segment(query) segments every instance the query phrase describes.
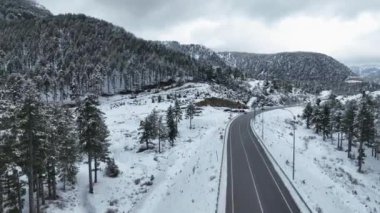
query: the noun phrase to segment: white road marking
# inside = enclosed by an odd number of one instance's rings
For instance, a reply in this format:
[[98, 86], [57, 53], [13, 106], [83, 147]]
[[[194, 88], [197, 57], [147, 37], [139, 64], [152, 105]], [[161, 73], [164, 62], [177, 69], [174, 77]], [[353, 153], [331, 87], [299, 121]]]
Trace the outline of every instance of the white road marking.
[[239, 122], [239, 134], [240, 140], [239, 140], [241, 145], [242, 145], [245, 155], [248, 165], [248, 166], [250, 173], [252, 181], [254, 185], [255, 192], [257, 196], [258, 202], [259, 200], [259, 205], [262, 213], [264, 213], [264, 212], [260, 198], [256, 185], [253, 174], [251, 167], [246, 150], [242, 142], [240, 132], [241, 134], [241, 126]]
[[[264, 162], [265, 165], [272, 178], [275, 183], [275, 184], [281, 195], [283, 200], [284, 200], [287, 206], [291, 213], [293, 213], [293, 212], [283, 193], [278, 184], [269, 168], [269, 167], [266, 162], [264, 158], [258, 148], [256, 143], [254, 143], [254, 139], [252, 135], [251, 136], [251, 131], [253, 130], [249, 129], [248, 132], [249, 132], [249, 136], [250, 136], [252, 140], [251, 141], [254, 145], [255, 146], [257, 151]], [[251, 126], [249, 125], [248, 125], [249, 127]]]

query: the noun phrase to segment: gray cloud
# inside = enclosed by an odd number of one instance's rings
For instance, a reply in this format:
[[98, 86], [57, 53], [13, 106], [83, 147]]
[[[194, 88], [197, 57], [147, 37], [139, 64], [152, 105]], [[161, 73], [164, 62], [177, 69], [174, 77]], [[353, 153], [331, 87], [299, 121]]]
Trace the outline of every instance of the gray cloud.
[[255, 0], [251, 1], [237, 0], [229, 0], [232, 10], [236, 10], [237, 13], [243, 13], [248, 16], [261, 18], [266, 21], [275, 21], [289, 15], [295, 14], [324, 15], [339, 16], [345, 18], [352, 18], [365, 11], [380, 11], [380, 1], [376, 0], [301, 0], [261, 0], [263, 1]]
[[[323, 14], [327, 15], [340, 16], [346, 18], [354, 17], [365, 11], [380, 11], [380, 0], [277, 0], [181, 0], [83, 0], [82, 8], [73, 8], [69, 5], [75, 5], [77, 0], [37, 0], [56, 12], [70, 11], [75, 10], [92, 15], [102, 14], [113, 17], [113, 22], [119, 23], [124, 23], [123, 25], [133, 28], [147, 27], [158, 28], [170, 26], [191, 19], [205, 17], [211, 17], [216, 18], [220, 16], [241, 16], [258, 18], [264, 21], [276, 21], [289, 15], [302, 13], [307, 14], [319, 15]], [[65, 4], [56, 3], [61, 1], [65, 2]]]
[[[228, 27], [223, 27], [226, 21], [237, 19], [257, 21], [264, 26], [261, 30], [271, 33], [281, 34], [283, 32], [273, 30], [273, 26], [293, 17], [316, 17], [340, 19], [343, 23], [348, 20], [355, 20], [358, 16], [369, 13], [380, 14], [380, 0], [374, 0], [246, 0], [119, 0], [36, 0], [55, 14], [62, 13], [82, 13], [106, 20], [122, 27], [138, 36], [149, 39], [172, 39], [195, 43], [199, 42], [217, 49], [240, 50], [255, 52], [283, 51], [284, 45], [278, 45], [278, 41], [269, 40], [273, 37], [264, 33], [255, 34], [250, 28], [255, 27], [251, 25], [235, 27], [232, 34]], [[349, 60], [362, 57], [375, 58], [380, 52], [373, 49], [374, 45], [367, 42], [377, 41], [380, 36], [380, 32], [370, 32], [354, 41], [359, 43], [352, 50], [349, 43], [345, 49], [340, 43], [339, 50], [333, 49], [328, 53], [325, 49], [311, 49], [315, 51], [321, 51], [335, 56], [344, 60]], [[223, 26], [207, 31], [202, 28], [187, 32], [186, 36], [177, 30], [181, 29], [186, 30], [190, 23], [195, 23], [199, 20], [205, 20], [218, 23]], [[255, 44], [254, 38], [248, 36], [259, 36]], [[368, 50], [359, 48], [362, 43]], [[218, 39], [219, 43], [212, 40], [214, 36]], [[300, 32], [304, 29], [295, 27]], [[245, 44], [249, 38], [249, 45]], [[250, 34], [246, 36], [248, 30]], [[282, 42], [292, 42], [285, 40]], [[309, 50], [306, 46], [304, 50]], [[274, 36], [277, 38], [282, 36]]]

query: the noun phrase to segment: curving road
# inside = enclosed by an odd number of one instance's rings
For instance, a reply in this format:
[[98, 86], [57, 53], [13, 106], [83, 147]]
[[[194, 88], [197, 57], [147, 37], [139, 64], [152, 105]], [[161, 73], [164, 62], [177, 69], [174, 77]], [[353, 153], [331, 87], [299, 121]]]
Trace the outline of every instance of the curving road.
[[226, 212], [229, 213], [296, 213], [301, 212], [281, 179], [275, 170], [272, 164], [266, 155], [263, 149], [251, 130], [250, 121], [253, 117], [253, 113], [249, 113], [237, 117], [230, 125], [227, 143], [227, 181]]

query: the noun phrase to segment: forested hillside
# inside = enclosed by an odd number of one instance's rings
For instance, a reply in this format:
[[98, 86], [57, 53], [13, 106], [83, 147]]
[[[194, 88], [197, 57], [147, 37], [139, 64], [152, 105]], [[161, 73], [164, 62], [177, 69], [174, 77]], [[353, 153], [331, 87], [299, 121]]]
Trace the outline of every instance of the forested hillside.
[[202, 61], [209, 64], [213, 66], [222, 67], [226, 67], [228, 66], [225, 62], [218, 54], [218, 53], [204, 46], [196, 44], [191, 44], [185, 45], [175, 41], [168, 41], [166, 42], [162, 42], [166, 47], [175, 51], [183, 53], [188, 55], [197, 60]]
[[339, 90], [339, 86], [344, 87], [344, 82], [347, 77], [355, 74], [347, 67], [333, 58], [324, 54], [307, 52], [295, 52], [271, 54], [258, 54], [234, 52], [223, 52], [219, 54], [226, 62], [230, 66], [238, 68], [244, 72], [250, 77], [254, 77], [260, 79], [277, 79], [294, 82], [299, 85], [310, 89], [317, 90], [321, 88], [329, 89], [333, 87]]
[[309, 92], [313, 93], [317, 93], [325, 89], [333, 89], [339, 93], [354, 93], [360, 91], [364, 88], [371, 90], [379, 88], [377, 84], [370, 84], [366, 82], [355, 85], [346, 83], [345, 80], [350, 76], [355, 76], [356, 74], [343, 64], [331, 57], [320, 53], [304, 52], [295, 52], [271, 54], [260, 54], [236, 52], [216, 52], [204, 46], [196, 44], [181, 44], [174, 41], [168, 42], [161, 42], [167, 47], [180, 53], [184, 53], [195, 59], [216, 67], [226, 67], [240, 74], [240, 77], [245, 77], [265, 80], [274, 80], [292, 84]]
[[215, 72], [232, 72], [231, 70], [223, 69], [215, 70], [208, 64], [199, 62], [184, 54], [167, 49], [164, 45], [137, 38], [123, 29], [112, 25], [112, 24], [82, 15], [68, 15], [50, 16], [43, 19], [34, 19], [0, 23], [0, 54], [1, 58], [0, 69], [3, 77], [16, 73], [24, 74], [36, 80], [45, 94], [50, 93], [55, 100], [63, 100], [71, 96], [78, 96], [88, 92], [93, 92], [109, 94], [134, 92], [172, 82], [199, 81], [207, 81], [212, 80], [230, 85], [232, 82], [225, 79], [232, 75], [215, 75]]
[[4, 20], [11, 21], [15, 20], [24, 19], [38, 18], [50, 16], [52, 15], [50, 12], [40, 5], [30, 0], [0, 0], [0, 20]]

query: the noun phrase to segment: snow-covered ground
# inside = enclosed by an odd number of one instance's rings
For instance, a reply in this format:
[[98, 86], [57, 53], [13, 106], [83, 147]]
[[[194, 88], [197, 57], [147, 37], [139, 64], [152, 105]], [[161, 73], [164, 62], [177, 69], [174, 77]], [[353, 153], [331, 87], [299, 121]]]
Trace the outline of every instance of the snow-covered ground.
[[[358, 173], [357, 170], [356, 160], [351, 160], [347, 158], [347, 152], [336, 150], [336, 141], [327, 140], [323, 141], [321, 136], [315, 134], [312, 130], [306, 129], [305, 124], [296, 126], [296, 142], [295, 179], [293, 183], [297, 189], [304, 198], [313, 211], [317, 212], [334, 213], [342, 213], [355, 212], [360, 213], [369, 212], [373, 213], [380, 212], [380, 160], [372, 158], [368, 148], [364, 166], [364, 173]], [[289, 110], [296, 116], [302, 114], [303, 107], [292, 107], [294, 108], [279, 109], [263, 113], [257, 117], [256, 122], [251, 123], [253, 127], [261, 136], [261, 116], [264, 115], [264, 143], [284, 171], [288, 177], [292, 178], [292, 146], [293, 142], [292, 129], [290, 122], [293, 117]], [[344, 141], [344, 150], [347, 145]], [[356, 148], [354, 149], [357, 157]]]
[[[182, 120], [179, 125], [179, 137], [172, 148], [168, 143], [164, 143], [163, 153], [159, 154], [156, 149], [139, 153], [138, 132], [140, 121], [146, 117], [154, 108], [163, 116], [168, 106], [174, 104], [174, 100], [167, 100], [167, 94], [181, 94], [184, 108], [190, 100], [195, 101], [197, 93], [200, 98], [211, 96], [218, 97], [224, 96], [213, 91], [208, 84], [185, 84], [184, 86], [157, 93], [147, 93], [139, 95], [136, 99], [132, 99], [128, 96], [116, 96], [101, 99], [101, 110], [105, 113], [106, 123], [110, 131], [111, 154], [122, 173], [118, 178], [108, 178], [101, 172], [98, 182], [94, 186], [94, 195], [88, 194], [88, 171], [87, 164], [81, 164], [78, 176], [78, 183], [75, 188], [64, 193], [60, 191], [59, 195], [64, 198], [51, 205], [48, 211], [53, 213], [74, 212], [104, 213], [108, 210], [114, 210], [118, 212], [169, 212], [215, 212], [222, 154], [224, 128], [232, 115], [220, 109], [209, 107], [204, 107], [200, 115], [195, 117], [193, 121], [193, 129], [189, 130], [189, 120]], [[160, 103], [152, 103], [152, 97], [156, 97], [160, 94], [164, 100]]]

